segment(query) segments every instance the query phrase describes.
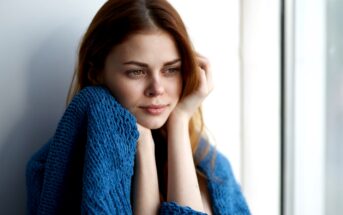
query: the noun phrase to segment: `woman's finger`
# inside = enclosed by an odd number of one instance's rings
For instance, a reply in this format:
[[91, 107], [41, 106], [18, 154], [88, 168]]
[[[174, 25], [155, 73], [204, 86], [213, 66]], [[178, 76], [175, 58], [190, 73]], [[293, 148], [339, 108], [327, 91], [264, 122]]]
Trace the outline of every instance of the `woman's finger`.
[[209, 93], [213, 90], [214, 86], [213, 82], [212, 73], [208, 59], [203, 56], [202, 56], [199, 54], [197, 54], [197, 57], [199, 68], [200, 66], [199, 70], [204, 72], [205, 74], [205, 80], [206, 81], [200, 80], [204, 82], [201, 84], [205, 84], [208, 92]]

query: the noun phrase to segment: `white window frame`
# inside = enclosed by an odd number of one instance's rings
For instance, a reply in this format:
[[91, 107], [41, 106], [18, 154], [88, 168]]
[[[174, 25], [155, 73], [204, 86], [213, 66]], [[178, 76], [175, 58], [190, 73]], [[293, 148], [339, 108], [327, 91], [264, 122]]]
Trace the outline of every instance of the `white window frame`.
[[281, 134], [280, 130], [281, 120], [280, 104], [281, 98], [281, 44], [280, 37], [281, 21], [280, 0], [269, 1], [267, 0], [243, 0], [241, 3], [241, 12], [242, 16], [241, 27], [241, 44], [242, 98], [242, 139], [243, 187], [252, 213], [258, 215], [276, 215], [280, 214], [280, 191], [281, 185], [280, 181], [281, 163], [280, 149], [281, 143]]
[[285, 141], [286, 151], [285, 174], [286, 178], [285, 183], [285, 215], [301, 215], [305, 214], [318, 215], [325, 215], [325, 141], [326, 137], [325, 128], [325, 87], [326, 79], [325, 75], [326, 63], [326, 0], [285, 0], [286, 4], [286, 70], [288, 86], [288, 95], [286, 99], [288, 104], [286, 112], [287, 116], [286, 137]]

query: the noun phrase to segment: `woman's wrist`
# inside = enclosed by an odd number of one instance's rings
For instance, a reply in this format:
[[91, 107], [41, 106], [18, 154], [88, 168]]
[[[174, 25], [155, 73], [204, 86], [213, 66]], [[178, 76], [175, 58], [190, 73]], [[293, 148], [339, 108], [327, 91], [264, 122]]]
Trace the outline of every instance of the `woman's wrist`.
[[139, 132], [139, 137], [137, 143], [137, 151], [138, 155], [148, 153], [154, 153], [155, 145], [154, 146], [154, 141], [152, 135], [151, 130], [142, 126], [138, 124], [137, 123], [137, 128]]
[[189, 121], [190, 121], [191, 115], [187, 113], [186, 112], [179, 109], [175, 108], [171, 114], [170, 115], [168, 119], [168, 125], [175, 126], [173, 125], [183, 123], [188, 125]]

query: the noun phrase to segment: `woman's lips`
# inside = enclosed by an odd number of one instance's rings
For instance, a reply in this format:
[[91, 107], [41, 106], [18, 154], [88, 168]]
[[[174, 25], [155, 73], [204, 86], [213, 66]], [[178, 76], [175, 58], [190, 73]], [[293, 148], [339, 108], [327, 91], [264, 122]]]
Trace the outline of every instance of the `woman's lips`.
[[142, 109], [149, 114], [154, 115], [158, 115], [164, 112], [168, 105], [150, 105], [146, 106], [143, 106]]

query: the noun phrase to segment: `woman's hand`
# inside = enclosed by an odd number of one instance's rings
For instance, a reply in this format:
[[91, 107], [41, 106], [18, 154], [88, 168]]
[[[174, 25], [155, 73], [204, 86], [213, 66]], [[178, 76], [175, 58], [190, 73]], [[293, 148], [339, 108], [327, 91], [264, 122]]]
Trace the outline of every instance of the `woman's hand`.
[[209, 94], [213, 89], [214, 85], [213, 84], [212, 75], [209, 60], [204, 57], [198, 54], [197, 56], [198, 66], [198, 70], [200, 77], [200, 82], [198, 88], [193, 92], [181, 100], [179, 102], [172, 113], [173, 114], [186, 116], [186, 118], [190, 119], [193, 114], [200, 106], [203, 101]]
[[154, 144], [152, 136], [151, 130], [143, 126], [138, 123], [137, 122], [137, 127], [139, 134], [138, 142], [137, 145], [137, 149], [141, 149], [142, 147], [146, 147], [147, 145], [151, 147], [154, 147]]
[[199, 55], [197, 56], [198, 63], [198, 69], [200, 80], [198, 88], [193, 92], [181, 99], [169, 117], [167, 126], [168, 138], [168, 186], [167, 201], [174, 201], [181, 205], [188, 206], [196, 210], [204, 212], [204, 208], [202, 202], [201, 194], [195, 168], [190, 140], [189, 128], [188, 126], [189, 120], [197, 109], [212, 90], [213, 86], [209, 63], [207, 59]]

